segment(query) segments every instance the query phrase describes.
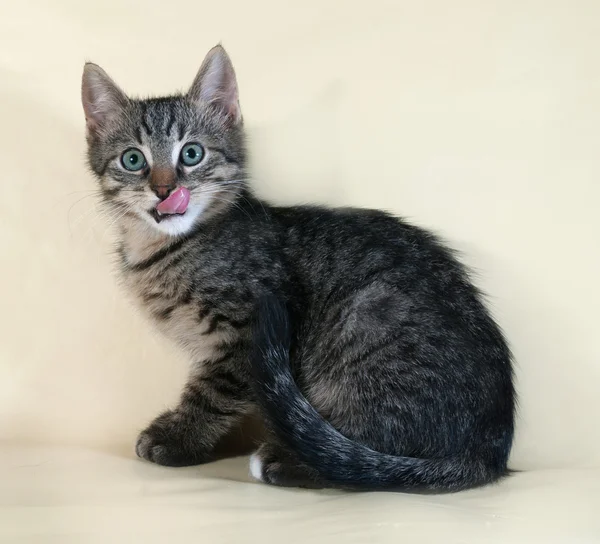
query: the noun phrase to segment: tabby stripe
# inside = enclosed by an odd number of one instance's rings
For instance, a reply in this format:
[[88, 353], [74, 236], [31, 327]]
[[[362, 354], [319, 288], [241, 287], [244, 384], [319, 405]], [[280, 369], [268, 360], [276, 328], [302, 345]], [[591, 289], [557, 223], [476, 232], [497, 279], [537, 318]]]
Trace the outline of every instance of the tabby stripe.
[[215, 392], [222, 396], [237, 399], [241, 399], [245, 397], [245, 394], [249, 389], [248, 385], [240, 380], [232, 373], [228, 371], [222, 371], [206, 377], [200, 378], [208, 385], [213, 388]]
[[344, 368], [348, 369], [353, 367], [354, 365], [358, 365], [365, 362], [365, 360], [372, 356], [376, 353], [380, 352], [393, 345], [397, 343], [405, 334], [404, 332], [401, 332], [387, 337], [380, 343], [372, 346], [359, 355], [351, 359], [347, 360], [344, 364]]
[[184, 123], [180, 123], [178, 127], [178, 139], [179, 141], [183, 140], [185, 133], [185, 126], [182, 124]]
[[190, 232], [187, 236], [181, 238], [172, 244], [154, 253], [153, 255], [146, 259], [134, 264], [129, 264], [128, 267], [131, 271], [142, 271], [147, 269], [178, 250], [189, 240], [195, 236], [199, 231], [201, 227], [199, 224], [195, 229]]
[[168, 265], [169, 267], [173, 266], [177, 264], [186, 256], [184, 252], [181, 252], [170, 260]]
[[[177, 307], [177, 306], [189, 304], [192, 300], [193, 290], [187, 288], [183, 293], [183, 294], [174, 300], [174, 306]], [[172, 298], [167, 296], [162, 292], [146, 292], [141, 295], [144, 302], [147, 303], [157, 299], [168, 298]]]
[[184, 291], [183, 295], [176, 300], [177, 304], [188, 304], [191, 302], [192, 298], [193, 290], [192, 288], [189, 288]]
[[225, 160], [228, 164], [239, 164], [239, 161], [238, 161], [229, 155], [224, 149], [220, 148], [209, 148], [212, 150], [222, 155]]
[[173, 253], [182, 247], [186, 240], [185, 238], [180, 240], [169, 246], [157, 251], [150, 257], [135, 264], [132, 264], [129, 266], [132, 271], [142, 271], [147, 269]]
[[201, 290], [202, 295], [207, 295], [214, 294], [218, 292], [218, 288], [211, 286], [203, 286]]
[[226, 340], [220, 343], [216, 347], [216, 349], [223, 352], [227, 352], [230, 354], [243, 353], [247, 353], [250, 348], [250, 343], [248, 339], [242, 338], [238, 338], [228, 341]]
[[241, 302], [241, 295], [237, 289], [232, 287], [225, 287], [219, 291], [219, 297], [223, 299], [233, 300], [237, 302]]
[[135, 128], [135, 138], [139, 145], [141, 145], [143, 144], [141, 132], [139, 127], [137, 125]]
[[202, 335], [207, 335], [213, 333], [216, 329], [221, 321], [225, 321], [227, 318], [221, 314], [215, 314], [212, 318], [209, 325], [208, 329], [206, 331], [202, 332]]
[[229, 323], [232, 327], [236, 329], [240, 329], [245, 327], [249, 325], [249, 320], [247, 319], [237, 320], [233, 319], [229, 319]]
[[238, 329], [248, 325], [249, 322], [246, 320], [238, 320], [232, 319], [222, 314], [215, 314], [212, 318], [209, 325], [208, 329], [201, 334], [206, 335], [213, 333], [216, 330], [220, 323], [226, 323], [232, 326], [233, 328]]
[[142, 104], [143, 111], [142, 114], [142, 125], [147, 134], [150, 136], [154, 133], [153, 132], [148, 123], [146, 119], [147, 113], [147, 106], [144, 104]]
[[100, 177], [104, 176], [110, 164], [113, 160], [117, 158], [118, 155], [114, 155], [110, 157], [103, 163], [103, 164], [98, 173]]
[[227, 352], [220, 357], [216, 359], [207, 360], [200, 364], [200, 366], [216, 366], [220, 365], [231, 358], [233, 353]]
[[155, 312], [154, 315], [157, 319], [164, 320], [168, 319], [169, 318], [176, 307], [175, 305], [166, 308], [162, 310]]
[[185, 397], [186, 404], [199, 407], [203, 413], [222, 417], [227, 416], [232, 416], [238, 414], [238, 411], [225, 408], [224, 406], [217, 406], [215, 400], [207, 396], [204, 387], [200, 387], [198, 383], [188, 387]]
[[237, 415], [239, 412], [238, 410], [234, 410], [223, 408], [216, 406], [214, 402], [205, 398], [203, 405], [203, 412], [211, 414], [222, 417], [228, 417]]
[[201, 322], [207, 317], [211, 310], [211, 308], [205, 305], [198, 311], [198, 315], [197, 318], [199, 322]]
[[209, 166], [202, 172], [203, 180], [206, 182], [216, 182], [223, 181], [223, 178], [218, 178], [220, 179], [210, 177], [214, 174], [215, 166]]
[[104, 188], [104, 187], [101, 189], [103, 194], [106, 198], [111, 198], [115, 196], [121, 191], [121, 187]]
[[158, 292], [147, 292], [143, 294], [142, 295], [143, 301], [147, 303], [153, 300], [155, 300], [163, 297], [163, 294]]
[[175, 117], [174, 106], [172, 102], [168, 102], [169, 108], [169, 119], [166, 128], [166, 135], [169, 137], [174, 123], [175, 121]]
[[120, 260], [123, 267], [128, 267], [127, 259], [124, 247], [125, 246], [121, 243], [117, 249], [116, 253]]

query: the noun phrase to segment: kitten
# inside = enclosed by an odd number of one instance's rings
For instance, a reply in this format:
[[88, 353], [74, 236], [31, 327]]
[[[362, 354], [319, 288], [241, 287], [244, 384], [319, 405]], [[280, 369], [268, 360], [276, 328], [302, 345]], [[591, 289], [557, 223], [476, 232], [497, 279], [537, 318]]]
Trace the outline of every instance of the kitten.
[[380, 211], [313, 207], [275, 207], [255, 197], [248, 184], [247, 159], [235, 72], [223, 47], [216, 46], [208, 54], [187, 94], [144, 100], [128, 98], [100, 67], [86, 63], [81, 95], [86, 119], [89, 164], [99, 183], [105, 205], [118, 218], [120, 271], [124, 282], [159, 328], [188, 353], [192, 369], [178, 406], [158, 416], [138, 438], [136, 449], [138, 456], [161, 465], [180, 466], [204, 463], [216, 459], [215, 445], [246, 415], [258, 409], [269, 432], [250, 462], [252, 476], [273, 485], [362, 489], [453, 491], [493, 482], [505, 475], [512, 442], [515, 399], [509, 348], [462, 266], [434, 235]]

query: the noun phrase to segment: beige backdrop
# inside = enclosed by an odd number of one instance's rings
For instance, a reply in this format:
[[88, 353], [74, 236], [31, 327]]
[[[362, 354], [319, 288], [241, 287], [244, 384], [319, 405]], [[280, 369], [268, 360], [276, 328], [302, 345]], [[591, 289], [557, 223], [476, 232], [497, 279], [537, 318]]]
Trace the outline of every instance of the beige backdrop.
[[519, 430], [511, 465], [520, 468], [600, 465], [600, 442], [596, 419], [600, 415], [598, 317], [600, 299], [598, 142], [600, 77], [600, 3], [596, 0], [324, 1], [283, 2], [279, 0], [177, 1], [71, 0], [6, 2], [0, 1], [0, 158], [3, 193], [0, 202], [2, 309], [0, 328], [0, 437], [4, 440], [80, 445], [130, 452], [138, 429], [176, 398], [186, 367], [180, 356], [139, 317], [115, 283], [111, 268], [109, 224], [94, 211], [93, 183], [84, 166], [84, 125], [79, 96], [81, 68], [86, 58], [101, 64], [131, 94], [164, 93], [188, 86], [208, 48], [222, 40], [237, 68], [258, 193], [280, 202], [314, 202], [388, 208], [445, 235], [472, 266], [515, 350], [520, 398]]

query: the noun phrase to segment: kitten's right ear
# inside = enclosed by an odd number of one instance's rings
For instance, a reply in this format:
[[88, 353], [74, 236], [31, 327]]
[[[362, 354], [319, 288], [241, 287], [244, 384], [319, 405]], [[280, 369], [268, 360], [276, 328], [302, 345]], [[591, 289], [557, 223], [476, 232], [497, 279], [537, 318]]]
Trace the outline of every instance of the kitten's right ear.
[[196, 77], [188, 93], [188, 97], [193, 101], [212, 105], [227, 119], [235, 124], [240, 123], [242, 119], [238, 96], [238, 88], [234, 69], [231, 60], [222, 45], [217, 45], [208, 52]]
[[101, 67], [95, 64], [89, 62], [85, 64], [82, 79], [82, 102], [85, 115], [88, 133], [95, 133], [102, 129], [110, 119], [115, 117], [124, 109], [128, 102], [128, 98]]

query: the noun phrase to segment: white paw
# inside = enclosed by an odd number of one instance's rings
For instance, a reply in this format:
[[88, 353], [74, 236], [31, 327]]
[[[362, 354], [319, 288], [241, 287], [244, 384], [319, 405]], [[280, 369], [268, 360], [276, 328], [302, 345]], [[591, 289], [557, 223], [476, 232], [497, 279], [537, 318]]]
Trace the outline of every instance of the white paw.
[[251, 477], [259, 481], [263, 481], [263, 462], [257, 452], [251, 455], [249, 463], [249, 470]]

